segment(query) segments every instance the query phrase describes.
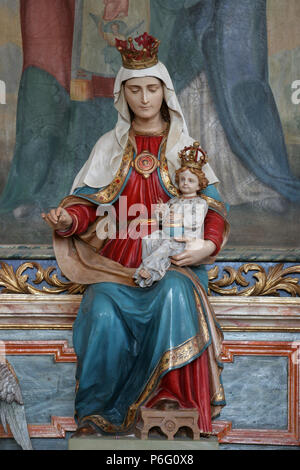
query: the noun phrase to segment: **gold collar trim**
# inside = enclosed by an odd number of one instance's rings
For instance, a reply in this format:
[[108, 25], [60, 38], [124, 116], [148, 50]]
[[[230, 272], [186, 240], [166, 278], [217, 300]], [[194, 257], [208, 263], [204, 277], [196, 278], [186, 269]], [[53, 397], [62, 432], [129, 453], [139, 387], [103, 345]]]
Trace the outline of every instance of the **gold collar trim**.
[[[117, 173], [112, 182], [105, 188], [92, 195], [80, 194], [78, 196], [86, 197], [90, 200], [98, 204], [104, 204], [111, 203], [119, 194], [124, 184], [129, 171], [134, 161], [134, 153], [136, 150], [131, 134], [124, 152], [121, 164]], [[161, 144], [160, 159], [158, 169], [163, 185], [169, 194], [174, 197], [180, 197], [180, 193], [177, 187], [173, 183], [170, 177], [166, 155], [167, 131], [166, 131]], [[203, 194], [200, 196], [205, 200], [206, 200], [210, 208], [217, 211], [226, 219], [227, 212], [226, 207], [223, 203]]]

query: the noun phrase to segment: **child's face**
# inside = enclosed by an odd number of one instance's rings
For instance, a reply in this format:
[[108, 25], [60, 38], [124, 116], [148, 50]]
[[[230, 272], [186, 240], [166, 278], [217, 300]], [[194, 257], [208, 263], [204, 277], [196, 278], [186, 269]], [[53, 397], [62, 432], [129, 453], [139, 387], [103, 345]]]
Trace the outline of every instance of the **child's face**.
[[196, 196], [197, 192], [200, 188], [199, 181], [197, 175], [196, 175], [189, 170], [188, 169], [179, 174], [178, 185], [179, 183], [179, 188], [181, 192], [184, 196]]

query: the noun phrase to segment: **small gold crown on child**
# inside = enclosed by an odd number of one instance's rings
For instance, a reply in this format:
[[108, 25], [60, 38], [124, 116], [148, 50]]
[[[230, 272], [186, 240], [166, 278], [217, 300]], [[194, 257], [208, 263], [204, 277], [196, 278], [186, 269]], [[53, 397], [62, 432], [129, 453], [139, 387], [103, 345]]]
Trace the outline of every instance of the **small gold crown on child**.
[[181, 160], [181, 167], [195, 168], [201, 170], [204, 164], [207, 163], [207, 155], [205, 151], [200, 147], [200, 143], [197, 141], [195, 141], [192, 146], [187, 146], [178, 153], [178, 155]]

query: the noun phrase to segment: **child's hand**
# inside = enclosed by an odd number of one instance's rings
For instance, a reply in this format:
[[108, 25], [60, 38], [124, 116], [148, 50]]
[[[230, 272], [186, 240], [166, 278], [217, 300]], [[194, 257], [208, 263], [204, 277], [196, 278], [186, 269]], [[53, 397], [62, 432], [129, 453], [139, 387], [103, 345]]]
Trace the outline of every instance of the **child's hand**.
[[174, 255], [171, 259], [172, 263], [178, 266], [196, 266], [200, 264], [206, 263], [209, 258], [214, 252], [216, 248], [215, 244], [211, 240], [194, 239], [186, 237], [179, 238], [177, 237], [174, 239], [179, 242], [186, 242], [186, 246], [184, 251], [178, 255]]

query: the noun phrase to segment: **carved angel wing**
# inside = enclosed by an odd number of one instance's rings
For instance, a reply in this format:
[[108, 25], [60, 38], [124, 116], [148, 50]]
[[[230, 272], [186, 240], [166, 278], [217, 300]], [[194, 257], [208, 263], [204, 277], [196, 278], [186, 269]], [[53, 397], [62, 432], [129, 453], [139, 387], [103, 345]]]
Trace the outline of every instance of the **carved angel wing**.
[[23, 405], [23, 402], [19, 385], [18, 380], [12, 367], [7, 360], [5, 363], [0, 363], [0, 401], [2, 401], [9, 404], [15, 401], [21, 405]]
[[0, 363], [0, 420], [6, 433], [7, 433], [7, 424], [8, 424], [17, 443], [25, 450], [32, 450], [32, 447], [28, 432], [24, 406], [20, 388], [16, 375], [10, 363], [6, 359], [6, 362]]

